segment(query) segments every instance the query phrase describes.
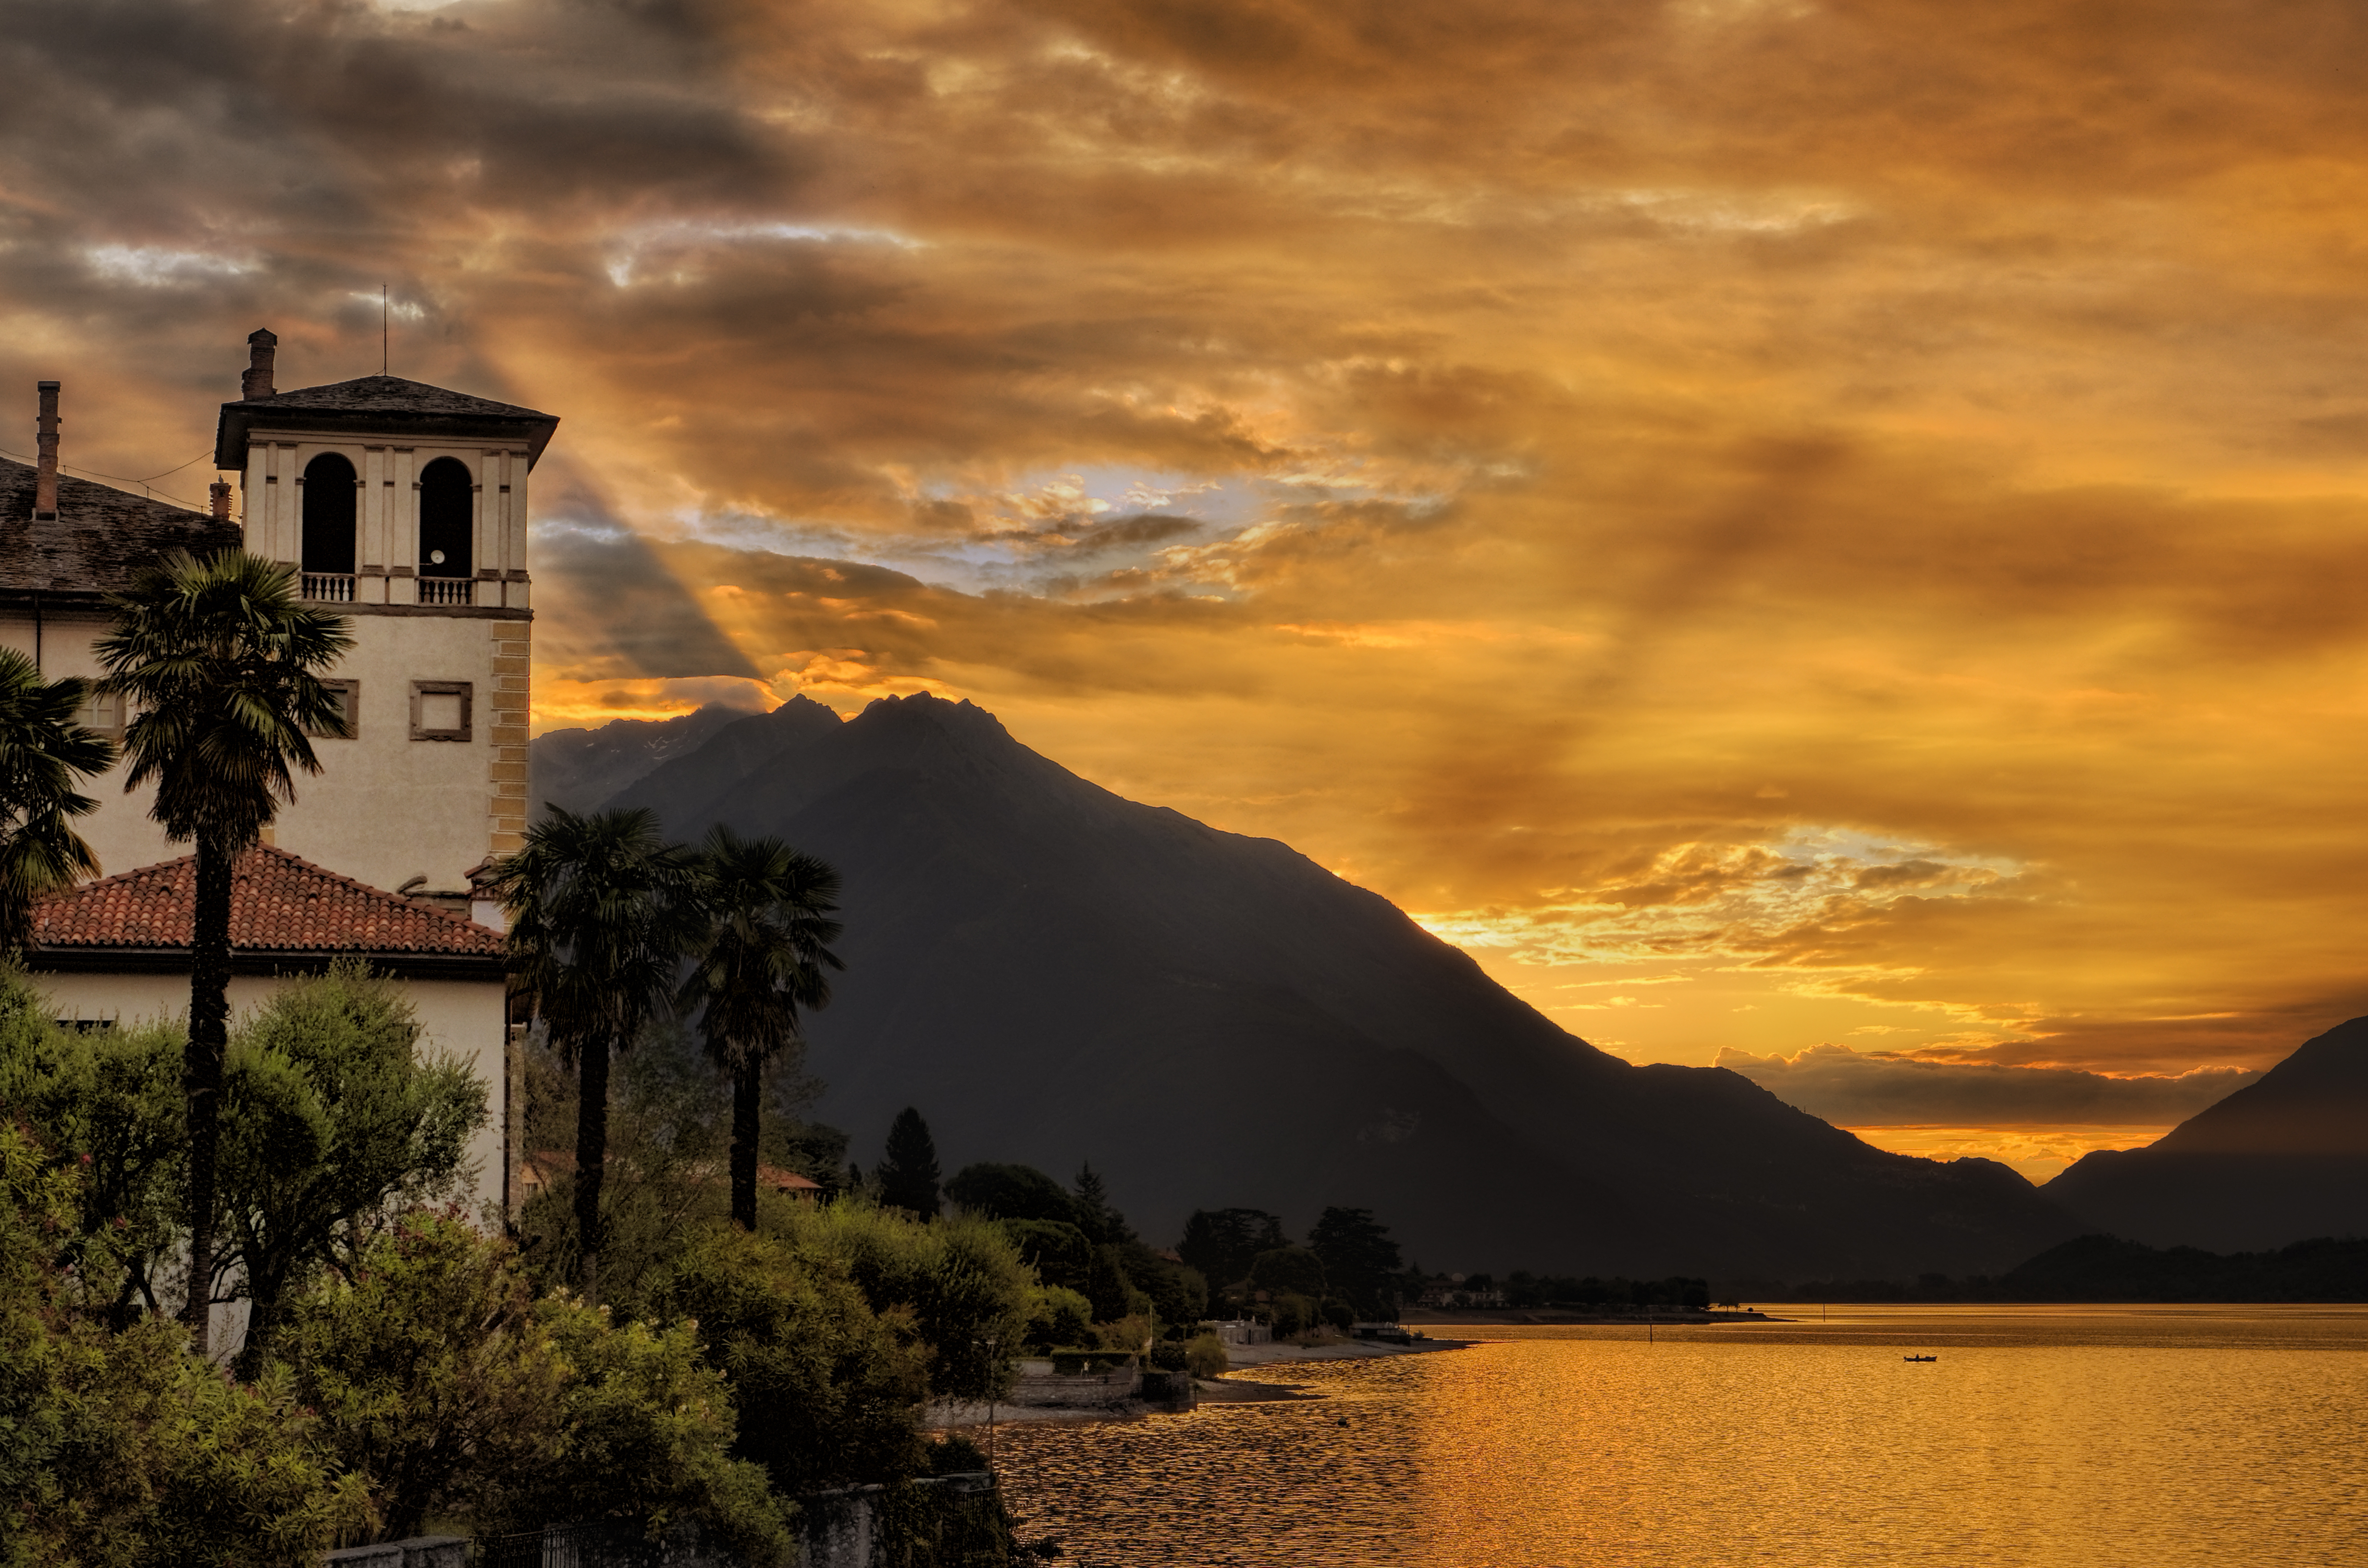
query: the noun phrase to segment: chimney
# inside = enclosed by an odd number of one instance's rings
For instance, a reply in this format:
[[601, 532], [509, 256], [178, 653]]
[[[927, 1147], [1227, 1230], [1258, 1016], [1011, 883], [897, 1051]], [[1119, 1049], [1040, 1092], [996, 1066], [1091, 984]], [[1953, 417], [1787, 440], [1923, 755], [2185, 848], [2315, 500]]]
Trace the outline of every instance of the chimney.
[[258, 329], [249, 335], [250, 364], [243, 379], [242, 398], [249, 400], [275, 395], [274, 367], [277, 335], [268, 329]]
[[35, 520], [54, 521], [58, 514], [58, 414], [60, 381], [43, 381], [37, 383], [39, 394], [38, 445], [38, 472], [34, 515]]
[[228, 520], [231, 516], [231, 503], [232, 486], [227, 483], [218, 479], [211, 483], [210, 489], [210, 516], [218, 520]]

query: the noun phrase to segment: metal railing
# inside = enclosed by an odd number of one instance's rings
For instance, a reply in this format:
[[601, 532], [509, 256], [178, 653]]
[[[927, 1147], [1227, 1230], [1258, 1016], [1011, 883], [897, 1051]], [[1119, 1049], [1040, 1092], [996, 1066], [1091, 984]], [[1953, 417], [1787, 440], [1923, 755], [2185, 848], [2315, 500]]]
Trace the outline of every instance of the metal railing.
[[669, 1555], [666, 1541], [652, 1542], [639, 1528], [620, 1521], [597, 1520], [514, 1534], [479, 1537], [473, 1541], [469, 1560], [472, 1568], [659, 1568]]
[[303, 573], [301, 576], [301, 596], [302, 599], [333, 602], [353, 602], [356, 597], [356, 576], [350, 574], [327, 574]]
[[428, 576], [416, 577], [416, 602], [422, 605], [464, 606], [474, 604], [474, 579]]

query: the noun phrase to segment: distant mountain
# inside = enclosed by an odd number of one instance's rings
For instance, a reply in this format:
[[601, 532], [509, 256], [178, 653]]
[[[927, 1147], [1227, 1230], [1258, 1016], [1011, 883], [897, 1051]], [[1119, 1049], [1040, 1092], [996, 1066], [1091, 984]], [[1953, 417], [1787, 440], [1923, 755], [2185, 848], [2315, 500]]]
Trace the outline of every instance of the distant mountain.
[[2296, 1243], [2280, 1250], [2224, 1256], [2184, 1246], [2160, 1250], [2107, 1235], [2087, 1235], [2061, 1244], [2024, 1263], [1998, 1281], [1998, 1299], [2033, 1301], [2354, 1302], [2368, 1301], [2368, 1240], [2320, 1238]]
[[2185, 1245], [2218, 1252], [2263, 1251], [2311, 1237], [2368, 1235], [2368, 1017], [2353, 1019], [2309, 1041], [2252, 1085], [2224, 1098], [2141, 1150], [2091, 1153], [2046, 1185], [2044, 1194], [2097, 1228], [2155, 1246]]
[[529, 816], [538, 815], [546, 802], [578, 811], [592, 809], [667, 760], [698, 748], [721, 729], [749, 715], [748, 710], [710, 703], [690, 713], [662, 721], [616, 720], [597, 728], [556, 730], [533, 742], [529, 801]]
[[1627, 1064], [1565, 1032], [1380, 897], [1345, 882], [1281, 843], [1235, 835], [1109, 793], [1019, 744], [983, 710], [923, 696], [880, 701], [848, 722], [805, 700], [730, 724], [617, 794], [615, 803], [652, 806], [685, 839], [717, 821], [783, 835], [844, 871], [847, 972], [813, 1028], [812, 1067], [831, 1085], [821, 1114], [853, 1131], [867, 1162], [898, 1108], [913, 1103], [930, 1119], [945, 1169], [985, 1159], [1027, 1162], [1065, 1176], [1088, 1158], [1146, 1234], [1171, 1239], [1192, 1207], [1266, 1207], [1303, 1231], [1326, 1204], [1371, 1207], [1428, 1267], [1590, 1272], [1879, 1276], [1930, 1271], [1998, 1273], [2078, 1229], [2009, 1168], [1977, 1159], [1941, 1164], [1879, 1152], [1724, 1070]]

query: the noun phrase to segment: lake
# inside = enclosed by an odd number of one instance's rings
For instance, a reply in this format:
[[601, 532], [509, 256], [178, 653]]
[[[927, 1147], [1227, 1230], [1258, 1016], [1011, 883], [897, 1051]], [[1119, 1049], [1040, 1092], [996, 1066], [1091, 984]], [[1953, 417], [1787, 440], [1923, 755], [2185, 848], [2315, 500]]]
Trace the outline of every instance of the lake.
[[1477, 1340], [1469, 1349], [1369, 1360], [1301, 1363], [1229, 1374], [1322, 1395], [1302, 1402], [1224, 1404], [1119, 1422], [1001, 1426], [997, 1464], [1024, 1538], [1055, 1535], [1078, 1568], [1157, 1563], [1529, 1568], [1547, 1564], [1979, 1564], [2309, 1565], [2368, 1562], [2368, 1309], [2316, 1307], [1833, 1307], [1767, 1308], [1795, 1322], [1657, 1329], [1583, 1326], [1432, 1329], [1433, 1335]]

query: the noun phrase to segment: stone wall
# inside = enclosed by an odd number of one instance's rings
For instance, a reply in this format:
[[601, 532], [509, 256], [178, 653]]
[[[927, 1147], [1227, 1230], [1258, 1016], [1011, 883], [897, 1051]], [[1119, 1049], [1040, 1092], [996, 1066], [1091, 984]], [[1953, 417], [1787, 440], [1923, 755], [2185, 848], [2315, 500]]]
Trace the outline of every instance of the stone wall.
[[[968, 1564], [1004, 1562], [1008, 1552], [992, 1472], [978, 1471], [917, 1479], [896, 1489], [875, 1484], [843, 1489], [798, 1499], [803, 1522], [794, 1568], [873, 1568], [880, 1556], [932, 1568], [967, 1568]], [[907, 1533], [927, 1539], [896, 1542], [896, 1551], [886, 1552], [902, 1512]]]
[[1042, 1360], [1023, 1360], [1006, 1403], [1023, 1406], [1087, 1408], [1114, 1405], [1138, 1396], [1143, 1376], [1139, 1364], [1131, 1359], [1124, 1366], [1101, 1373], [1060, 1374], [1052, 1369], [1053, 1362]]

